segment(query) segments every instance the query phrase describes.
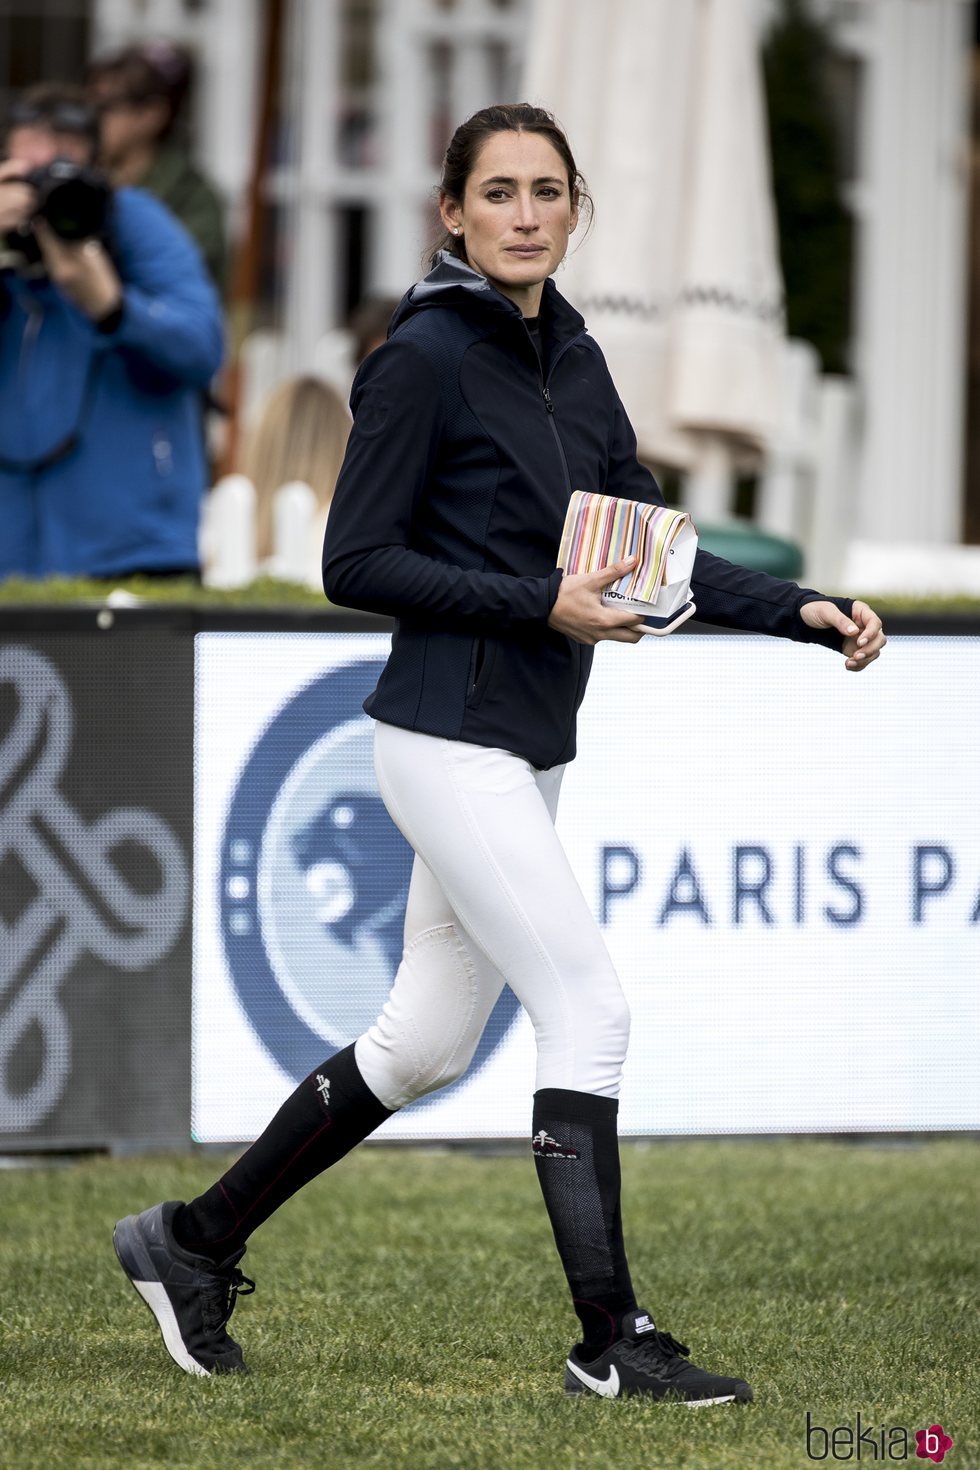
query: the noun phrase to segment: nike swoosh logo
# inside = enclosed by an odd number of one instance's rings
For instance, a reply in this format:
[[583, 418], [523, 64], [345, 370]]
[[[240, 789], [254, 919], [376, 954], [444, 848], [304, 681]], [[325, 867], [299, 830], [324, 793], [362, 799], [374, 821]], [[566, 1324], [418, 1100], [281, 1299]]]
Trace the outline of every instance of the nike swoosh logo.
[[613, 1397], [618, 1396], [620, 1384], [618, 1372], [614, 1366], [610, 1367], [608, 1375], [605, 1379], [596, 1378], [572, 1361], [568, 1360], [568, 1366], [572, 1373], [587, 1387], [599, 1395]]

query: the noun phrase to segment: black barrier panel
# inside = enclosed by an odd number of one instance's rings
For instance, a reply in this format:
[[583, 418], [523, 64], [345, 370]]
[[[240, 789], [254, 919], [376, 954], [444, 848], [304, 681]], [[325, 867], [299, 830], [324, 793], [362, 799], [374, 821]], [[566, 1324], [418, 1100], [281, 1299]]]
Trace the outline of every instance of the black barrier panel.
[[184, 626], [119, 619], [102, 631], [91, 614], [73, 630], [0, 635], [0, 1148], [186, 1146], [189, 1141], [191, 927], [190, 923], [193, 775], [193, 641]]

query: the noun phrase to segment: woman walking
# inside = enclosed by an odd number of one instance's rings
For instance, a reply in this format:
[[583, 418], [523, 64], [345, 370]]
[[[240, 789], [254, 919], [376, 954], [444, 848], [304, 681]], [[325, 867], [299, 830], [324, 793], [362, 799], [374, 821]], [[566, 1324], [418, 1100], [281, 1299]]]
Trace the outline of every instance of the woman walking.
[[[563, 769], [575, 754], [575, 722], [597, 641], [639, 642], [639, 619], [603, 606], [600, 591], [630, 569], [625, 561], [596, 574], [566, 576], [554, 567], [567, 504], [575, 488], [663, 503], [654, 479], [637, 461], [635, 438], [597, 345], [551, 281], [586, 198], [567, 140], [548, 113], [525, 104], [484, 109], [457, 129], [446, 156], [439, 204], [446, 234], [429, 275], [409, 292], [394, 315], [388, 341], [363, 363], [352, 390], [354, 424], [332, 509], [324, 561], [324, 586], [331, 601], [396, 617], [391, 656], [365, 709], [376, 720], [375, 767], [384, 804], [416, 853], [406, 915], [404, 955], [378, 1022], [299, 1085], [259, 1139], [209, 1191], [187, 1205], [172, 1201], [120, 1222], [114, 1240], [122, 1265], [157, 1317], [171, 1356], [191, 1373], [243, 1368], [242, 1354], [224, 1328], [238, 1290], [252, 1288], [238, 1267], [248, 1237], [281, 1203], [406, 1104], [462, 1075], [506, 980], [530, 1015], [538, 1049], [531, 1138], [537, 1173], [581, 1331], [566, 1360], [566, 1391], [714, 1403], [752, 1399], [747, 1382], [694, 1366], [686, 1348], [637, 1303], [624, 1248], [616, 1115], [630, 1020], [617, 975], [553, 827]], [[857, 671], [875, 660], [885, 641], [879, 618], [864, 603], [834, 600], [698, 552], [692, 585], [700, 616], [710, 622], [828, 646]]]

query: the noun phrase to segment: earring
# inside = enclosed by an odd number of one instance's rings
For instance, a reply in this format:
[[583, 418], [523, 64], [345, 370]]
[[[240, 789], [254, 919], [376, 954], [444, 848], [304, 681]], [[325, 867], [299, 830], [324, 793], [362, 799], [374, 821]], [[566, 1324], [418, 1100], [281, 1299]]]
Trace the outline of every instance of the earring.
[[453, 227], [452, 234], [457, 237], [460, 233], [459, 227]]

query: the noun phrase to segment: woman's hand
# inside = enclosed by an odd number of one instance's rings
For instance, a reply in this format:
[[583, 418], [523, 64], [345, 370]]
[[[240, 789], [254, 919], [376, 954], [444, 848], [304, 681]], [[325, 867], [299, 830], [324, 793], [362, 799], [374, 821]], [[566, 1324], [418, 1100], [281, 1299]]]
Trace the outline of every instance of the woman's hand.
[[887, 642], [880, 617], [864, 602], [854, 600], [851, 619], [829, 601], [820, 600], [805, 603], [800, 610], [800, 616], [809, 627], [816, 629], [835, 629], [845, 636], [843, 647], [847, 670], [860, 671], [876, 659]]
[[565, 575], [561, 582], [558, 595], [548, 620], [549, 626], [582, 644], [593, 645], [604, 639], [632, 643], [642, 640], [643, 619], [633, 612], [615, 610], [602, 604], [601, 595], [604, 589], [628, 574], [634, 568], [636, 557], [631, 557], [592, 573]]

